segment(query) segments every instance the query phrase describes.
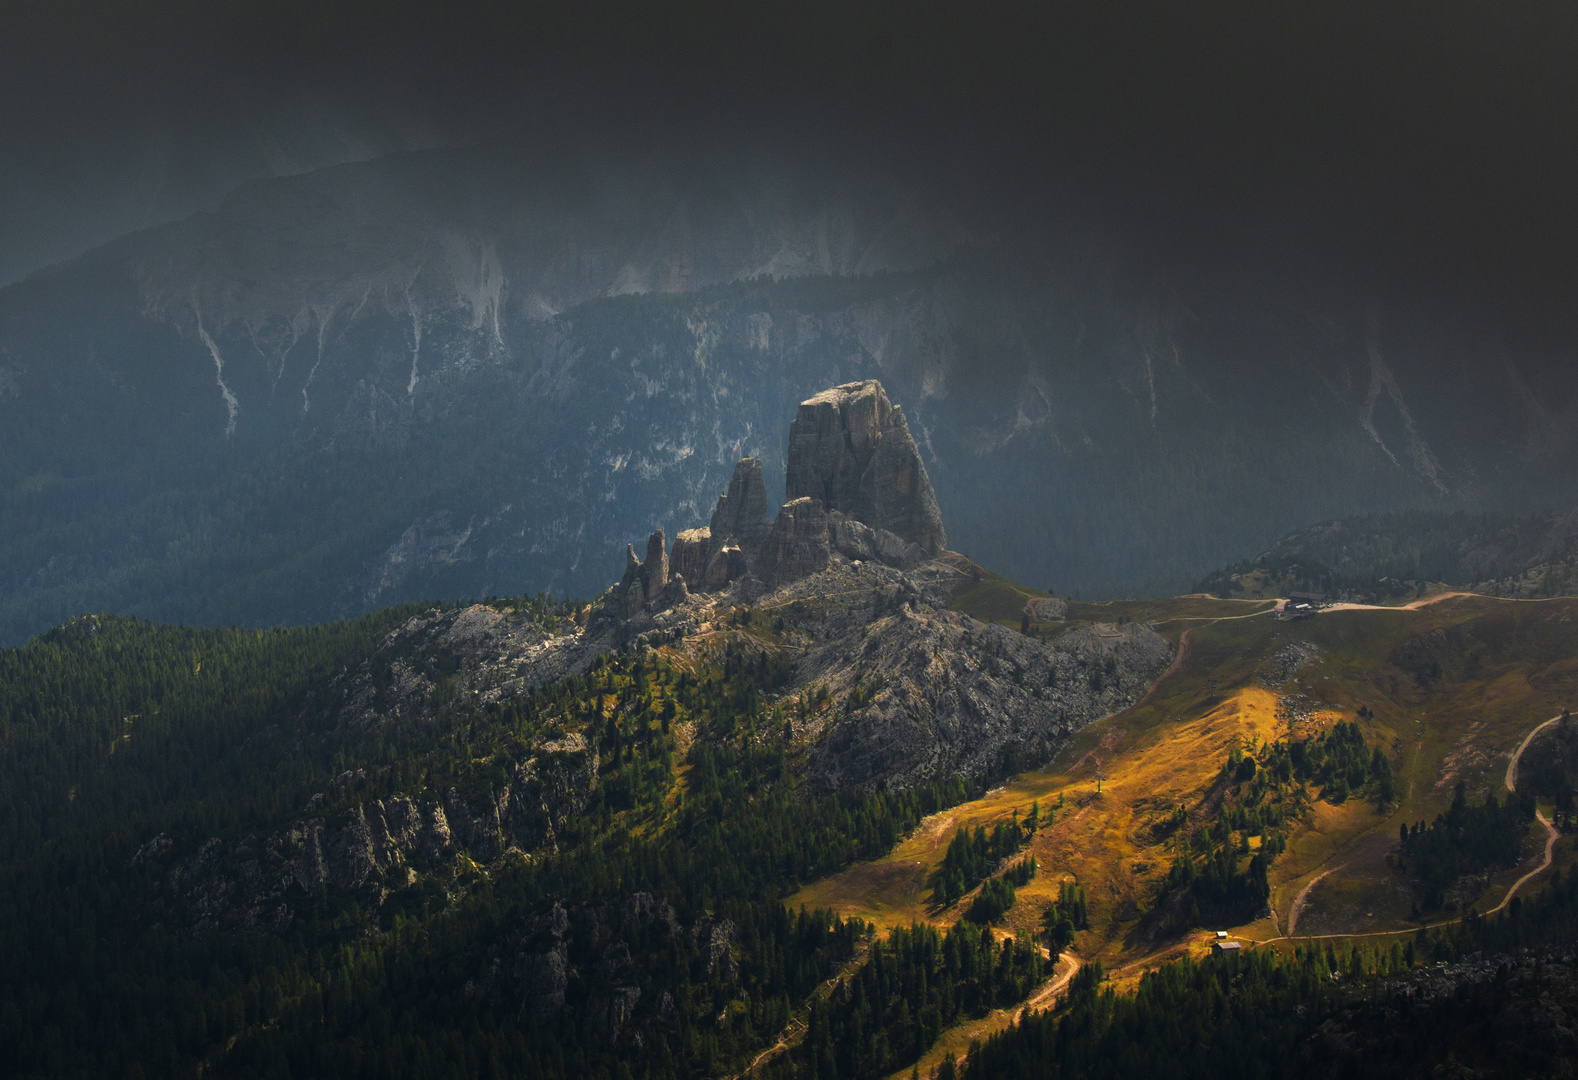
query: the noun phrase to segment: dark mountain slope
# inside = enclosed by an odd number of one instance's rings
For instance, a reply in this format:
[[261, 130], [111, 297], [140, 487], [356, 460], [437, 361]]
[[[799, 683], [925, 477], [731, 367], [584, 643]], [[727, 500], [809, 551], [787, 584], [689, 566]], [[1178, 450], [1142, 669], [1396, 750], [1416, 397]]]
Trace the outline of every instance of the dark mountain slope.
[[1415, 297], [1333, 283], [1301, 271], [1244, 281], [1066, 229], [1024, 228], [877, 172], [772, 161], [671, 163], [497, 147], [410, 155], [244, 187], [216, 213], [130, 237], [0, 293], [0, 640], [17, 641], [78, 611], [109, 609], [186, 622], [256, 625], [349, 615], [400, 599], [527, 591], [598, 592], [618, 564], [615, 537], [696, 526], [741, 455], [775, 463], [793, 405], [824, 385], [879, 376], [908, 414], [956, 546], [1020, 579], [1080, 594], [1175, 587], [1313, 520], [1409, 506], [1534, 509], [1573, 503], [1575, 388], [1563, 341]]
[[1215, 572], [1198, 582], [1196, 589], [1237, 597], [1257, 591], [1269, 596], [1289, 590], [1316, 590], [1354, 599], [1412, 598], [1442, 584], [1498, 596], [1529, 598], [1571, 595], [1578, 590], [1578, 513], [1511, 515], [1417, 511], [1328, 521], [1287, 535], [1259, 556]]

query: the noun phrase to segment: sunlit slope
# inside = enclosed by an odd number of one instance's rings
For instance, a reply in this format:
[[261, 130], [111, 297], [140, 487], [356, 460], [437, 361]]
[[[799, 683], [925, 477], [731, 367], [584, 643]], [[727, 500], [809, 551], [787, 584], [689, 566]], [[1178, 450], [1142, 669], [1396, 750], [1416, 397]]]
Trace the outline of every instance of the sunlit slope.
[[[1307, 810], [1288, 830], [1287, 847], [1270, 868], [1272, 916], [1234, 929], [1249, 938], [1270, 939], [1287, 934], [1294, 902], [1304, 893], [1295, 929], [1299, 935], [1410, 928], [1411, 892], [1406, 874], [1388, 864], [1400, 823], [1432, 819], [1445, 809], [1459, 780], [1476, 802], [1488, 790], [1500, 795], [1509, 753], [1531, 729], [1578, 698], [1578, 599], [1523, 603], [1479, 597], [1458, 597], [1410, 611], [1331, 611], [1308, 621], [1284, 622], [1241, 603], [1231, 607], [1249, 617], [1211, 619], [1196, 609], [1227, 604], [1189, 597], [1133, 604], [1135, 614], [1104, 604], [1106, 618], [1147, 617], [1165, 634], [1185, 641], [1179, 660], [1141, 704], [1086, 728], [1054, 763], [928, 821], [886, 858], [812, 885], [794, 898], [891, 925], [917, 919], [950, 924], [970, 900], [942, 911], [930, 904], [930, 882], [955, 831], [1062, 804], [1051, 827], [1042, 829], [1028, 846], [1042, 868], [1004, 920], [1007, 929], [1033, 930], [1063, 881], [1076, 881], [1088, 891], [1091, 925], [1074, 947], [1115, 967], [1191, 939], [1198, 945], [1207, 926], [1183, 935], [1154, 916], [1155, 897], [1186, 829], [1169, 829], [1167, 819], [1183, 805], [1191, 828], [1210, 822], [1233, 788], [1221, 769], [1231, 750], [1319, 735], [1338, 721], [1356, 721], [1369, 744], [1379, 744], [1396, 769], [1396, 802], [1382, 807], [1368, 794], [1333, 803], [1312, 786]], [[1478, 908], [1493, 907], [1525, 866], [1487, 879]], [[987, 579], [997, 609], [1006, 610], [1006, 586]], [[1091, 605], [1074, 605], [1067, 614], [1089, 618]], [[959, 594], [966, 610], [985, 590]]]

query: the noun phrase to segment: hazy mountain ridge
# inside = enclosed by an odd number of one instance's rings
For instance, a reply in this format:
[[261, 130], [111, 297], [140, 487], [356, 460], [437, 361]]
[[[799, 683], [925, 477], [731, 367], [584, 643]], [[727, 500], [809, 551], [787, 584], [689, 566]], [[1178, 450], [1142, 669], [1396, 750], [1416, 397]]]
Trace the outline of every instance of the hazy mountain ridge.
[[1225, 596], [1293, 589], [1324, 591], [1346, 599], [1375, 600], [1410, 598], [1442, 585], [1498, 596], [1531, 599], [1578, 593], [1578, 513], [1519, 515], [1414, 511], [1325, 522], [1287, 535], [1259, 556], [1215, 572], [1199, 581], [1196, 588]]
[[[591, 594], [606, 584], [607, 538], [698, 525], [735, 459], [752, 454], [772, 466], [791, 405], [822, 386], [879, 375], [906, 410], [958, 547], [1016, 577], [1083, 595], [1173, 587], [1314, 519], [1413, 505], [1538, 505], [1571, 500], [1571, 374], [1511, 358], [1472, 318], [1399, 302], [1383, 310], [1348, 293], [1193, 277], [1171, 285], [1136, 254], [1075, 237], [1004, 242], [918, 188], [853, 171], [559, 161], [488, 151], [436, 151], [244, 186], [215, 214], [135, 236], [0, 293], [0, 407], [8, 434], [0, 485], [8, 522], [3, 634], [12, 641], [81, 609], [116, 608], [175, 620], [260, 623], [328, 618], [398, 599], [551, 589]], [[744, 281], [755, 274], [871, 274], [876, 275]]]

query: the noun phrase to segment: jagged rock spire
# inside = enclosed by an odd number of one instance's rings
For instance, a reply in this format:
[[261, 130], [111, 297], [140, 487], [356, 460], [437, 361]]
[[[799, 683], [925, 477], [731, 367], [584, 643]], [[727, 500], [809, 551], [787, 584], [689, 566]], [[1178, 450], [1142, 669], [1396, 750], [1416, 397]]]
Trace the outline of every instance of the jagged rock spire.
[[761, 462], [758, 458], [743, 458], [736, 465], [727, 492], [720, 497], [711, 519], [710, 536], [712, 554], [720, 551], [731, 538], [744, 546], [753, 545], [765, 536], [770, 527], [767, 517], [766, 493]]
[[633, 545], [627, 545], [626, 568], [615, 595], [625, 617], [633, 615], [646, 604], [662, 595], [669, 580], [669, 562], [666, 552], [665, 530], [659, 529], [650, 534], [647, 545], [647, 557], [644, 562], [637, 558]]
[[840, 512], [876, 530], [886, 530], [934, 555], [946, 549], [946, 536], [934, 493], [901, 408], [890, 402], [880, 382], [869, 380], [828, 389], [801, 403], [790, 430], [786, 482], [786, 501], [807, 497], [819, 500], [827, 510]]
[[748, 576], [772, 588], [826, 569], [835, 552], [851, 560], [874, 559], [906, 570], [945, 550], [946, 538], [932, 488], [901, 409], [889, 401], [881, 384], [873, 380], [831, 388], [803, 402], [791, 426], [786, 483], [787, 499], [775, 521], [769, 523], [761, 460], [748, 457], [737, 462], [727, 490], [718, 500], [709, 527], [682, 531], [676, 536], [672, 556], [665, 554], [663, 530], [650, 534], [645, 561], [628, 546], [625, 575], [605, 610], [617, 617], [630, 618], [652, 603], [668, 605], [687, 596], [687, 589], [720, 590]]

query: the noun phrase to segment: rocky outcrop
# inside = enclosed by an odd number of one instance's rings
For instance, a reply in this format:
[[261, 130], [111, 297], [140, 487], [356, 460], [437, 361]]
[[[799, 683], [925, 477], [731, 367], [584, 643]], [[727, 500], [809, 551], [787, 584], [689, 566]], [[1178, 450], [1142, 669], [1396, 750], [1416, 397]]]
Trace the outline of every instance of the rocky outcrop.
[[946, 607], [959, 579], [958, 570], [935, 560], [905, 572], [876, 561], [859, 563], [834, 559], [827, 570], [776, 589], [773, 610], [783, 613], [782, 640], [798, 650], [794, 681], [806, 697], [826, 691], [833, 705], [821, 710], [802, 708], [794, 716], [793, 744], [808, 749], [806, 780], [824, 791], [907, 788], [951, 775], [1002, 775], [1048, 759], [1088, 723], [1132, 705], [1170, 661], [1173, 647], [1150, 627], [1138, 623], [1085, 625], [1070, 629], [1048, 643], [1001, 626], [983, 624]]
[[760, 459], [746, 457], [737, 463], [727, 490], [718, 499], [709, 527], [685, 531], [676, 538], [673, 562], [686, 567], [687, 584], [694, 583], [703, 590], [716, 592], [752, 573], [754, 560], [772, 528], [766, 517], [766, 493]]
[[830, 555], [828, 516], [820, 502], [802, 497], [785, 504], [774, 522], [759, 559], [763, 579], [771, 586], [787, 583], [821, 571], [828, 566]]
[[645, 600], [649, 602], [658, 599], [668, 582], [669, 574], [669, 563], [666, 551], [665, 535], [662, 529], [654, 531], [649, 537], [646, 558], [642, 563], [640, 569], [640, 578], [643, 584]]
[[713, 555], [709, 562], [703, 581], [704, 588], [709, 591], [716, 591], [726, 588], [730, 583], [742, 579], [749, 571], [749, 561], [745, 550], [736, 543], [728, 542]]
[[810, 777], [826, 790], [869, 789], [886, 784], [903, 787], [955, 774], [976, 775], [1018, 770], [1007, 765], [1016, 754], [1025, 762], [1045, 761], [1075, 733], [1098, 718], [1131, 705], [1171, 659], [1171, 646], [1150, 628], [1137, 624], [1070, 633], [1051, 647], [998, 626], [986, 626], [952, 613], [908, 610], [875, 623], [858, 655], [851, 656], [847, 647], [821, 650], [807, 661], [825, 668], [834, 685], [848, 684], [860, 700], [859, 686], [881, 683], [869, 702], [835, 723], [813, 752]]
[[553, 847], [565, 824], [586, 810], [598, 782], [599, 754], [579, 733], [540, 745], [535, 755], [511, 767], [508, 781], [485, 795], [466, 797], [452, 789], [435, 798], [394, 797], [358, 803], [333, 813], [321, 812], [330, 799], [316, 795], [307, 809], [311, 815], [274, 834], [245, 836], [233, 841], [209, 840], [184, 859], [178, 857], [170, 840], [162, 835], [139, 850], [134, 861], [170, 867], [164, 876], [170, 906], [195, 930], [278, 928], [288, 925], [302, 896], [316, 896], [332, 889], [352, 891], [374, 908], [390, 894], [415, 882], [417, 869], [431, 870], [462, 854], [486, 864], [512, 846], [524, 852]]
[[875, 530], [885, 530], [935, 556], [946, 548], [946, 537], [933, 489], [900, 407], [892, 405], [879, 381], [871, 380], [828, 389], [801, 403], [791, 427], [787, 462], [786, 499], [814, 498], [831, 511], [837, 510]]
[[[541, 621], [526, 609], [478, 604], [459, 609], [436, 608], [411, 617], [385, 637], [374, 654], [331, 680], [327, 706], [338, 724], [364, 728], [393, 721], [421, 721], [437, 717], [437, 702], [452, 693], [452, 700], [483, 707], [582, 671], [619, 641], [602, 632], [584, 632], [567, 617], [544, 614]], [[670, 596], [677, 589], [672, 579], [662, 595]]]
[[1022, 614], [1033, 621], [1052, 622], [1064, 620], [1067, 613], [1067, 602], [1059, 597], [1033, 597], [1027, 600]]
[[926, 561], [930, 557], [917, 543], [909, 542], [886, 530], [874, 530], [861, 522], [835, 511], [828, 513], [830, 541], [834, 549], [853, 561], [877, 561], [901, 569], [911, 569]]
[[760, 459], [744, 458], [737, 463], [727, 491], [719, 499], [711, 519], [709, 534], [714, 554], [731, 540], [743, 549], [752, 549], [768, 532], [766, 492]]
[[658, 529], [648, 537], [646, 560], [637, 559], [633, 545], [627, 545], [625, 572], [612, 597], [615, 608], [626, 618], [633, 616], [649, 603], [656, 601], [662, 596], [669, 579], [669, 565], [664, 530]]
[[631, 619], [644, 610], [662, 609], [673, 602], [662, 586], [671, 573], [684, 579], [685, 588], [717, 593], [750, 576], [760, 586], [775, 587], [825, 569], [835, 551], [852, 561], [877, 561], [902, 569], [914, 568], [944, 550], [946, 539], [933, 491], [901, 410], [890, 403], [880, 383], [873, 380], [829, 389], [802, 403], [791, 428], [786, 481], [787, 502], [770, 524], [762, 465], [758, 458], [743, 458], [736, 464], [727, 490], [719, 497], [708, 527], [682, 531], [676, 536], [671, 558], [662, 555], [662, 531], [652, 534], [644, 561], [628, 545], [625, 575], [600, 606], [598, 619]]
[[676, 536], [669, 565], [671, 574], [682, 578], [691, 587], [699, 586], [705, 579], [707, 567], [711, 557], [711, 530], [707, 527], [681, 531]]

